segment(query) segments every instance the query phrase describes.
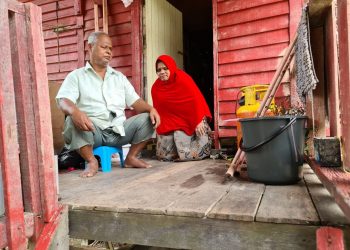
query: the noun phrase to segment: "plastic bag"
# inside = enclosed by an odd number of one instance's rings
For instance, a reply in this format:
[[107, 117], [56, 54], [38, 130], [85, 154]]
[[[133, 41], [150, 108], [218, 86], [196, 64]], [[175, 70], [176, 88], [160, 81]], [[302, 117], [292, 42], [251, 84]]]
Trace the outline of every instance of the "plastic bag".
[[75, 151], [70, 151], [65, 147], [64, 147], [61, 152], [58, 156], [58, 165], [59, 169], [64, 169], [73, 168], [84, 169], [85, 167], [85, 160]]

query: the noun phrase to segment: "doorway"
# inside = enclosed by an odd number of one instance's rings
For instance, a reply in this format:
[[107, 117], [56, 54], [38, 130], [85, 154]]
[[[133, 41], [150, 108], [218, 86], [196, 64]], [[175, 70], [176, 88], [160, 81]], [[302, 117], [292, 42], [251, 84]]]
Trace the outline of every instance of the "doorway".
[[[183, 0], [156, 0], [163, 1], [171, 5], [170, 8], [174, 7], [179, 12], [174, 15], [180, 17], [181, 29], [174, 27], [173, 32], [177, 39], [181, 38], [180, 43], [173, 52], [168, 52], [164, 51], [165, 46], [154, 41], [150, 43], [150, 39], [147, 40], [148, 32], [144, 34], [146, 37], [146, 48], [160, 48], [161, 53], [169, 54], [177, 57], [176, 61], [179, 67], [184, 69], [194, 80], [201, 91], [209, 106], [211, 112], [214, 117], [214, 101], [213, 78], [213, 45], [212, 0], [193, 0], [189, 1]], [[144, 70], [147, 78], [145, 82], [146, 88], [146, 98], [150, 103], [150, 90], [155, 78], [154, 66], [155, 60], [151, 61], [150, 54], [144, 48], [144, 62], [148, 69], [152, 68], [153, 75], [150, 70]], [[147, 24], [147, 20], [144, 20], [144, 25]], [[213, 129], [213, 120], [210, 125]], [[154, 17], [154, 13], [152, 13], [151, 17]], [[148, 28], [144, 26], [144, 31]], [[148, 15], [145, 13], [144, 18]], [[149, 1], [145, 1], [146, 5]]]

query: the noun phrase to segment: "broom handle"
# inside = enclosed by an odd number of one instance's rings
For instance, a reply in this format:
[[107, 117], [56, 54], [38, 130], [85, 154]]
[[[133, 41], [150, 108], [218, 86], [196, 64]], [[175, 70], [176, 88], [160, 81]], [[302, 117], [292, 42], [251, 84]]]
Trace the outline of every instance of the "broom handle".
[[[282, 59], [281, 63], [280, 63], [268, 88], [267, 92], [266, 92], [257, 112], [256, 113], [255, 117], [260, 117], [264, 115], [268, 108], [274, 96], [289, 65], [293, 57], [294, 53], [292, 53], [297, 39], [297, 33], [288, 47], [286, 52]], [[225, 175], [229, 177], [233, 177], [234, 173], [238, 166], [238, 160], [243, 158], [245, 154], [239, 147]]]
[[292, 52], [294, 48], [297, 39], [297, 35], [296, 34], [292, 41], [288, 47], [286, 52], [282, 59], [282, 60], [268, 88], [267, 92], [266, 92], [257, 112], [256, 113], [256, 117], [258, 117], [263, 116], [269, 105], [278, 88], [285, 73], [293, 57], [294, 52], [293, 54]]

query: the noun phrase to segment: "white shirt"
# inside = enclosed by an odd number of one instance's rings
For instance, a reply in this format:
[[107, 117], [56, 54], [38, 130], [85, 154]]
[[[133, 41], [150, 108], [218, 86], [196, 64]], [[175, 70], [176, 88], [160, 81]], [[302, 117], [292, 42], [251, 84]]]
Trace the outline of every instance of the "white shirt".
[[93, 123], [102, 129], [110, 127], [117, 133], [124, 137], [125, 134], [123, 124], [126, 119], [125, 112], [125, 108], [131, 105], [140, 98], [126, 76], [107, 65], [107, 69], [104, 80], [95, 72], [91, 65], [87, 61], [86, 66], [75, 70], [68, 74], [63, 83], [56, 97], [56, 102], [61, 98], [66, 98], [70, 100], [82, 111], [86, 113]]

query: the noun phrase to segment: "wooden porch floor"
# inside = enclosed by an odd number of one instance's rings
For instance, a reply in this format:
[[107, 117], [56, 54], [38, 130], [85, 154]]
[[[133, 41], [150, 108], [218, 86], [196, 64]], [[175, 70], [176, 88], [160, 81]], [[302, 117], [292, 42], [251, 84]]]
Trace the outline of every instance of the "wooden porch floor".
[[[238, 178], [222, 184], [223, 176], [226, 170], [225, 161], [208, 159], [203, 161], [175, 163], [162, 162], [150, 160], [154, 167], [150, 169], [123, 169], [116, 167], [109, 173], [99, 172], [94, 178], [82, 179], [78, 176], [78, 171], [59, 175], [59, 183], [61, 202], [69, 205], [69, 214], [70, 236], [74, 238], [90, 239], [185, 249], [316, 249], [316, 230], [322, 225], [342, 225], [349, 224], [342, 212], [308, 165], [304, 165], [304, 179], [297, 184], [286, 186], [271, 186], [252, 182]], [[346, 244], [350, 245], [350, 229], [345, 225], [344, 230]]]

